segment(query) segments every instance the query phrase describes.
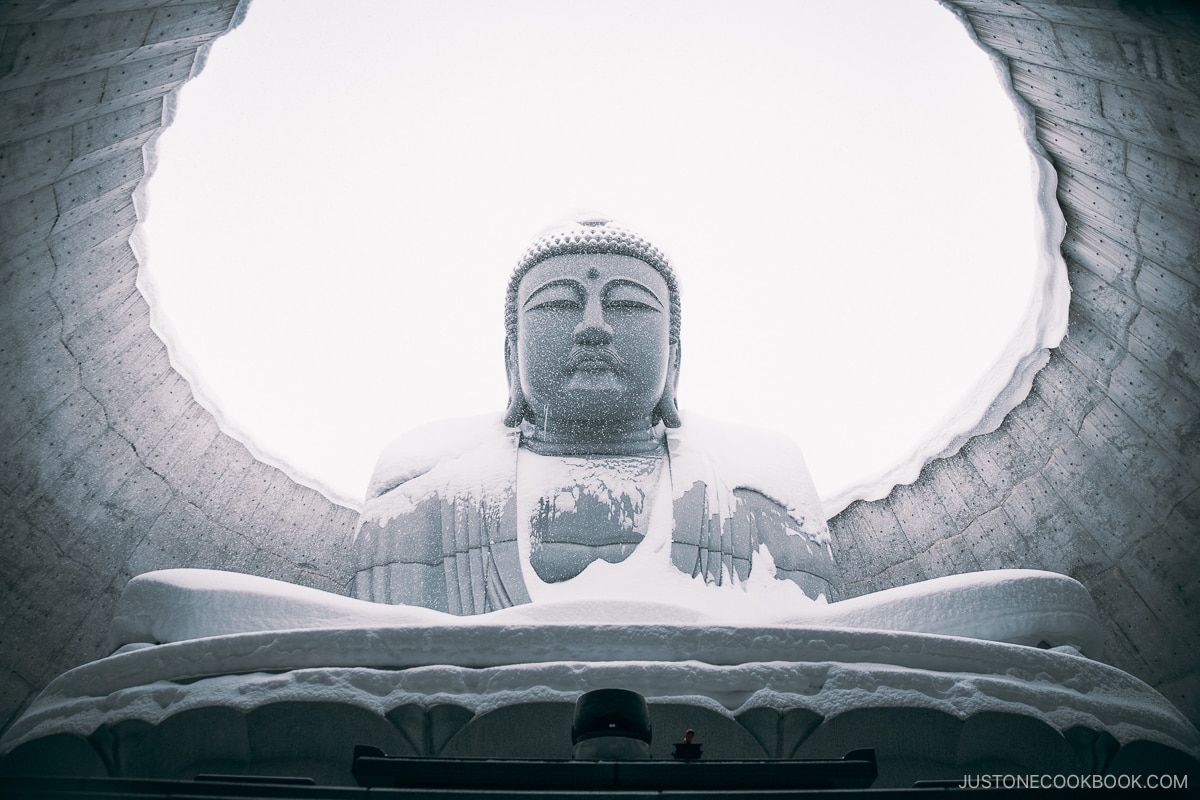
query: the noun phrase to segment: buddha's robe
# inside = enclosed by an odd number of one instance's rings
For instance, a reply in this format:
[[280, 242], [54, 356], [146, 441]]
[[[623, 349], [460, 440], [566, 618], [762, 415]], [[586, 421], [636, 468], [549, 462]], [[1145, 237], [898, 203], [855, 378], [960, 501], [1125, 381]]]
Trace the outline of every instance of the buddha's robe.
[[[457, 614], [476, 614], [530, 602], [518, 539], [516, 468], [522, 433], [491, 418], [469, 418], [424, 427], [392, 443], [382, 455], [375, 470], [353, 542], [354, 597], [377, 602], [421, 606]], [[767, 550], [777, 579], [794, 581], [809, 596], [831, 598], [837, 575], [828, 532], [817, 495], [798, 448], [788, 440], [759, 431], [689, 418], [677, 429], [664, 429], [672, 499], [670, 561], [678, 571], [717, 586], [743, 583]]]

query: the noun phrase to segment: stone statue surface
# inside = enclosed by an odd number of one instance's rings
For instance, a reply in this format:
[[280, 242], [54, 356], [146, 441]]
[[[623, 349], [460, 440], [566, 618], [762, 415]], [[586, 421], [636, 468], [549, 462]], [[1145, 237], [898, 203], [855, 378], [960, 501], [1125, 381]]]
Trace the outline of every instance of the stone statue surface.
[[795, 585], [807, 598], [831, 598], [836, 569], [820, 504], [800, 451], [789, 441], [768, 434], [681, 417], [675, 397], [680, 365], [680, 299], [674, 271], [661, 251], [642, 236], [606, 220], [590, 219], [557, 228], [535, 239], [514, 270], [507, 296], [505, 357], [510, 397], [503, 418], [452, 421], [431, 426], [398, 440], [380, 457], [353, 542], [356, 598], [425, 607], [457, 614], [475, 614], [571, 594], [600, 580], [633, 595], [661, 586], [655, 575], [686, 580], [678, 589], [746, 587], [762, 582], [763, 575]]

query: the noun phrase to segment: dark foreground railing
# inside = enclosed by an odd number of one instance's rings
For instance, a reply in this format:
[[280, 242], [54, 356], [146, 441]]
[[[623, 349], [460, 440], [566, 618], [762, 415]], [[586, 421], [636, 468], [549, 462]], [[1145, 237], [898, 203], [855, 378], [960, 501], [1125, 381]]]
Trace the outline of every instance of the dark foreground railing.
[[631, 791], [727, 790], [750, 791], [817, 789], [857, 789], [869, 787], [877, 776], [875, 752], [869, 749], [855, 750], [841, 759], [817, 760], [653, 761], [520, 760], [514, 759], [439, 759], [387, 756], [374, 747], [360, 746], [355, 748], [353, 774], [360, 786], [476, 790], [514, 789], [550, 791], [574, 790]]

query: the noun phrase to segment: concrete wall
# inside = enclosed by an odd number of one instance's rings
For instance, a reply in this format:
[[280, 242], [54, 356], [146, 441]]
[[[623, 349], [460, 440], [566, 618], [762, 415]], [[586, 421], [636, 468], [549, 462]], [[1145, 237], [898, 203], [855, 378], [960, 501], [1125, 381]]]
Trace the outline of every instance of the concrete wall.
[[[130, 195], [145, 175], [142, 148], [162, 126], [165, 97], [191, 75], [204, 47], [231, 26], [237, 1], [183, 3], [164, 0], [21, 0], [0, 4], [0, 470], [0, 726], [8, 723], [55, 673], [101, 655], [113, 603], [129, 576], [151, 569], [179, 566], [226, 567], [338, 591], [348, 579], [337, 557], [355, 516], [254, 459], [197, 405], [149, 326], [148, 308], [135, 287], [137, 265], [127, 242], [137, 215]], [[1198, 361], [1200, 205], [1200, 18], [1181, 3], [959, 1], [982, 41], [1009, 57], [1017, 89], [1038, 109], [1039, 136], [1060, 171], [1060, 198], [1069, 223], [1065, 249], [1074, 293], [1069, 337], [1038, 378], [1032, 394], [995, 433], [974, 439], [958, 456], [928, 465], [917, 482], [879, 502], [854, 504], [832, 521], [847, 567], [847, 591], [859, 593], [969, 569], [1017, 566], [1058, 570], [1083, 580], [1096, 596], [1109, 631], [1109, 660], [1150, 682], [1199, 720], [1200, 638], [1197, 634], [1200, 405]]]
[[200, 49], [229, 28], [238, 4], [235, 0], [189, 4], [122, 0], [115, 2], [4, 3], [0, 10], [7, 24], [0, 32], [0, 301], [0, 553], [0, 724], [4, 725], [57, 672], [102, 655], [113, 604], [128, 577], [151, 569], [187, 565], [240, 570], [339, 591], [346, 580], [334, 558], [334, 546], [345, 541], [356, 515], [255, 460], [243, 445], [225, 436], [170, 365], [165, 348], [150, 329], [147, 305], [135, 287], [137, 264], [128, 242], [136, 218], [131, 193], [145, 175], [142, 148], [164, 124], [164, 98], [192, 74]]

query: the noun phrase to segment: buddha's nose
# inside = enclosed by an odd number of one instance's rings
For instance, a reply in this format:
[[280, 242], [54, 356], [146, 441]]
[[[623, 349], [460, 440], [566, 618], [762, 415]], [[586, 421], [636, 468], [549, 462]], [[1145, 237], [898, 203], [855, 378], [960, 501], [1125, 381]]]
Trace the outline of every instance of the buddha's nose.
[[613, 331], [604, 319], [602, 306], [598, 298], [589, 298], [584, 309], [584, 317], [576, 327], [573, 334], [576, 344], [587, 346], [602, 346], [611, 342]]

